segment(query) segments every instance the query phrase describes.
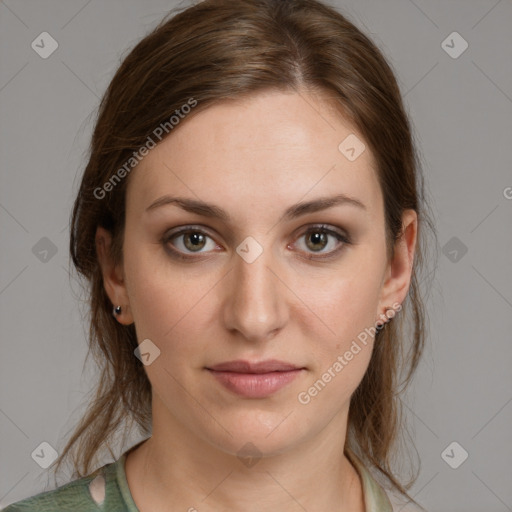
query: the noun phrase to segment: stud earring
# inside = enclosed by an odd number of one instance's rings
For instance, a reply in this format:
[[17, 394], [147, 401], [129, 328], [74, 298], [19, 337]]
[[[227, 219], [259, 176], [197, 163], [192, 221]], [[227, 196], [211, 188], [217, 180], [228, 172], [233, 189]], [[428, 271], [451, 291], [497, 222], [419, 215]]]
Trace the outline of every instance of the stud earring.
[[[385, 312], [387, 319], [386, 323], [388, 323], [394, 318], [395, 314], [396, 314], [394, 309], [392, 308], [386, 308], [386, 314]], [[392, 316], [388, 316], [388, 311], [392, 311], [393, 313], [393, 315]]]
[[385, 315], [387, 320], [381, 323], [377, 323], [376, 326], [377, 330], [381, 330], [393, 319], [395, 315], [391, 316], [388, 316], [387, 313], [389, 311], [393, 311], [394, 313], [394, 309], [389, 307], [386, 307], [386, 311]]
[[121, 306], [117, 306], [113, 308], [113, 315], [116, 316], [120, 314], [121, 314], [122, 310]]

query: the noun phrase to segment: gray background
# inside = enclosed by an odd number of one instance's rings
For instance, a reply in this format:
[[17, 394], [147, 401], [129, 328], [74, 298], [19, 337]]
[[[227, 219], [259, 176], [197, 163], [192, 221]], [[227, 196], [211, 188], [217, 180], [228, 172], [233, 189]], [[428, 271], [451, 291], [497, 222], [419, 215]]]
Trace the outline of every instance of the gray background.
[[[510, 370], [512, 359], [512, 171], [512, 4], [510, 0], [433, 1], [407, 0], [332, 1], [382, 49], [395, 69], [415, 130], [439, 235], [438, 260], [433, 291], [429, 298], [429, 344], [413, 387], [404, 399], [422, 468], [411, 494], [430, 511], [498, 512], [512, 509], [512, 374]], [[0, 507], [48, 488], [48, 472], [35, 463], [30, 454], [44, 441], [61, 450], [66, 435], [80, 415], [95, 375], [91, 364], [81, 373], [86, 353], [86, 328], [79, 314], [84, 311], [77, 298], [78, 284], [68, 273], [68, 218], [90, 137], [96, 107], [122, 56], [178, 2], [159, 0], [97, 0], [47, 1], [7, 0], [0, 3], [0, 140], [1, 154], [0, 223], [1, 228], [0, 299], [1, 340], [0, 377]], [[44, 60], [31, 47], [31, 43], [46, 30], [60, 45], [51, 56]], [[441, 455], [454, 440], [470, 454], [466, 461], [454, 470]], [[457, 58], [448, 55], [442, 42], [456, 30], [470, 46]], [[457, 446], [449, 453], [452, 464], [458, 461], [463, 451]], [[446, 40], [454, 52], [461, 50], [461, 40]]]

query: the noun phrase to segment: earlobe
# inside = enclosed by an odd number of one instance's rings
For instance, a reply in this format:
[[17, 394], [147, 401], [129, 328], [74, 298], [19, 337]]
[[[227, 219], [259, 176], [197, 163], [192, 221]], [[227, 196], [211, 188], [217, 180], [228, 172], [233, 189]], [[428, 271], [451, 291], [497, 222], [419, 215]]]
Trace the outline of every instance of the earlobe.
[[112, 237], [110, 232], [102, 227], [98, 225], [95, 238], [96, 251], [102, 274], [104, 287], [107, 294], [112, 304], [113, 313], [118, 306], [121, 306], [119, 313], [114, 315], [119, 322], [126, 325], [133, 323], [133, 319], [130, 310], [127, 290], [122, 268], [114, 264], [111, 252]]

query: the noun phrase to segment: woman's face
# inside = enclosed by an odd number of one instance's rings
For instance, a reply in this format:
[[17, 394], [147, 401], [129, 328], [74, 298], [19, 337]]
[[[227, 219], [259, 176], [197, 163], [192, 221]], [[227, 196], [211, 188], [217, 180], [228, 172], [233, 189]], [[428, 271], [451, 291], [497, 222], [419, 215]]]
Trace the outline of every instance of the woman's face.
[[[148, 339], [142, 351], [151, 354], [145, 369], [153, 387], [153, 432], [188, 433], [232, 455], [251, 442], [262, 454], [279, 453], [314, 439], [328, 425], [339, 438], [346, 423], [350, 397], [362, 379], [371, 357], [374, 327], [386, 308], [403, 301], [408, 289], [415, 236], [414, 222], [408, 244], [397, 252], [395, 263], [386, 261], [384, 207], [374, 161], [368, 146], [361, 153], [363, 138], [356, 129], [318, 97], [307, 94], [271, 92], [213, 106], [185, 120], [132, 171], [127, 191], [123, 266], [117, 270], [125, 280], [105, 283], [113, 304], [129, 305], [119, 320], [123, 323], [135, 322], [138, 342]], [[253, 363], [276, 360], [292, 365], [297, 370], [267, 373], [274, 368], [258, 368], [263, 374], [246, 374], [256, 368], [230, 367], [231, 372], [212, 371], [213, 366], [238, 360]], [[353, 198], [323, 209], [314, 206], [319, 199], [328, 200], [337, 196]], [[180, 198], [182, 202], [161, 201], [165, 197]]]

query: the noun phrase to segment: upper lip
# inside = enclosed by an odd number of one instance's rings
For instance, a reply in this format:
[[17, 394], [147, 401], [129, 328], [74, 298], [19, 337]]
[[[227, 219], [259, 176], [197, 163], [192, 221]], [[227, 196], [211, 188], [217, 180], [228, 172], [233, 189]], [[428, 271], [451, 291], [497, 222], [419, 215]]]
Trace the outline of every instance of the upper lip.
[[207, 369], [215, 371], [223, 371], [241, 373], [250, 373], [259, 374], [278, 371], [289, 371], [303, 368], [293, 364], [278, 360], [267, 360], [259, 362], [251, 362], [243, 360], [236, 360], [218, 364], [213, 366], [207, 367]]

